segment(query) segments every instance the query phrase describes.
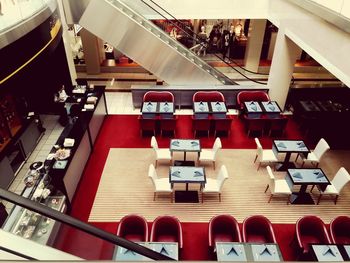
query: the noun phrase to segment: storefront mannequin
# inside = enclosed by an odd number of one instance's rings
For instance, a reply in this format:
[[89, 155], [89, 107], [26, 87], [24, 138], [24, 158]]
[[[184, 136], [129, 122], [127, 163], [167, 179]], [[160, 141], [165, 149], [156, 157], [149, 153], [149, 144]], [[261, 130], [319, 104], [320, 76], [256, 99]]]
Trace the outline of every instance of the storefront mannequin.
[[170, 37], [171, 37], [175, 39], [177, 39], [177, 32], [175, 27], [174, 26], [170, 32]]
[[201, 26], [201, 31], [198, 35], [198, 37], [200, 42], [200, 46], [197, 52], [197, 55], [201, 55], [205, 56], [206, 55], [206, 51], [208, 44], [208, 39], [207, 35], [205, 31], [205, 25]]
[[223, 59], [225, 62], [226, 55], [229, 49], [230, 43], [230, 32], [228, 30], [224, 30], [223, 32], [222, 43], [222, 49]]

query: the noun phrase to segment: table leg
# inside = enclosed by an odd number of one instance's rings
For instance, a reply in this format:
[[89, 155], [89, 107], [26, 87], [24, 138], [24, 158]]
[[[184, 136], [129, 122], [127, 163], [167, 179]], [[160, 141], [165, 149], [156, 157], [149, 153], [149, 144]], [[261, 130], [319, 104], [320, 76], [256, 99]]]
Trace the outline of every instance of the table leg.
[[184, 151], [184, 161], [186, 161], [186, 151]]
[[290, 163], [291, 152], [287, 152], [284, 160], [283, 163], [278, 166], [276, 166], [276, 170], [279, 171], [287, 171], [287, 169], [291, 168], [295, 168], [295, 167], [294, 163]]
[[303, 184], [305, 185], [301, 185], [299, 192], [293, 192], [293, 193], [290, 198], [290, 203], [293, 204], [315, 204], [310, 194], [306, 192], [306, 190], [308, 186], [307, 184]]
[[188, 183], [186, 183], [186, 191], [188, 191]]

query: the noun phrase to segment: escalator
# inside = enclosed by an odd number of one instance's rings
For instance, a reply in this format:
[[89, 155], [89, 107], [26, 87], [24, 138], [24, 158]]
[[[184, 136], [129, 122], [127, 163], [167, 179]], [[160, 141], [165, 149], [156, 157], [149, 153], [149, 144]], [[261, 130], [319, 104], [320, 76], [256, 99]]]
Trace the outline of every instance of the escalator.
[[147, 19], [119, 0], [91, 0], [81, 18], [79, 24], [95, 35], [114, 46], [117, 49], [135, 61], [150, 72], [170, 85], [235, 85], [236, 83], [230, 79], [221, 72], [209, 65], [195, 54], [180, 43], [171, 37]]

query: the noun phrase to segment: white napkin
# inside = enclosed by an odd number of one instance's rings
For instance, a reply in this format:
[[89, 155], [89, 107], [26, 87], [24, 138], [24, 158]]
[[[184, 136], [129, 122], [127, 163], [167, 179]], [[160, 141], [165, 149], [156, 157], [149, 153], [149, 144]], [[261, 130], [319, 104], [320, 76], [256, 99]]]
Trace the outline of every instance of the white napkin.
[[92, 104], [85, 104], [84, 107], [84, 109], [89, 110], [93, 110], [94, 109], [94, 105]]

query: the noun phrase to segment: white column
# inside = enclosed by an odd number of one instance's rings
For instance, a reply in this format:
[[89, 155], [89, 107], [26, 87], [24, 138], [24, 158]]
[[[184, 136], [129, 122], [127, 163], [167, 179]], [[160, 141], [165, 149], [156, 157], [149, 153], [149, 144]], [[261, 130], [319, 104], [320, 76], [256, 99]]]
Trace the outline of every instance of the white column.
[[258, 72], [259, 65], [264, 36], [266, 25], [266, 20], [264, 19], [251, 19], [250, 22], [249, 26], [248, 39], [245, 54], [245, 68], [255, 72]]
[[284, 30], [280, 28], [280, 29], [277, 35], [276, 43], [272, 60], [267, 86], [269, 89], [269, 95], [271, 99], [277, 101], [280, 106], [282, 110], [284, 109], [288, 93], [296, 59], [300, 51], [300, 48], [284, 34]]
[[72, 85], [76, 85], [77, 74], [72, 54], [72, 50], [70, 45], [71, 41], [70, 36], [68, 32], [68, 28], [65, 16], [64, 15], [64, 11], [62, 3], [62, 1], [57, 1], [59, 9], [59, 11], [61, 15], [61, 19], [63, 31], [63, 40], [65, 51], [68, 66], [70, 74], [71, 80]]

